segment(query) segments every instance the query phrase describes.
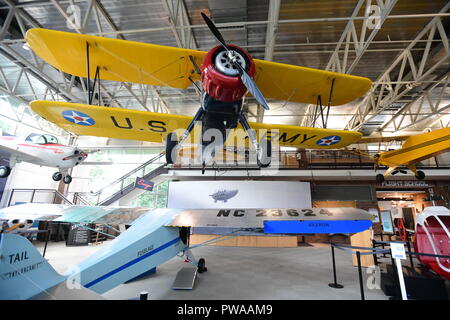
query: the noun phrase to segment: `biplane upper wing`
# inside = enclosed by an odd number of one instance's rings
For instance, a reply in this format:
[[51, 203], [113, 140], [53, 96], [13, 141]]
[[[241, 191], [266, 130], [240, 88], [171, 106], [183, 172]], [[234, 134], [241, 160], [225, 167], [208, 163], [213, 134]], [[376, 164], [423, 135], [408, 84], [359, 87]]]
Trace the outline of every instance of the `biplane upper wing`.
[[26, 31], [26, 42], [38, 56], [51, 65], [64, 72], [81, 77], [87, 77], [87, 45], [89, 45], [89, 67], [90, 77], [94, 77], [98, 66], [100, 79], [125, 82], [142, 83], [152, 85], [180, 88], [186, 88], [191, 85], [190, 76], [192, 80], [198, 80], [199, 76], [191, 59], [198, 65], [200, 65], [206, 52], [180, 48], [130, 41], [51, 30], [35, 28]]
[[[30, 103], [31, 109], [45, 119], [68, 131], [76, 134], [154, 142], [160, 143], [164, 141], [168, 133], [180, 130], [185, 130], [193, 117], [169, 114], [141, 111], [119, 108], [103, 107], [65, 102], [45, 101], [38, 100]], [[279, 141], [279, 145], [315, 149], [323, 149], [340, 148], [356, 142], [361, 138], [361, 133], [350, 131], [282, 125], [255, 123], [250, 122], [250, 126], [257, 131], [260, 138], [265, 134], [270, 134], [272, 141]], [[231, 134], [229, 139], [237, 137]]]
[[266, 98], [280, 100], [312, 104], [316, 104], [320, 95], [322, 104], [327, 105], [330, 99], [330, 106], [341, 105], [350, 102], [366, 93], [372, 84], [371, 79], [355, 76], [310, 68], [255, 59], [256, 71], [255, 79], [258, 86]]
[[[27, 31], [26, 38], [27, 43], [35, 53], [48, 63], [61, 71], [81, 77], [87, 77], [87, 44], [89, 48], [89, 75], [93, 78], [99, 66], [99, 79], [181, 88], [186, 88], [191, 85], [191, 80], [200, 80], [200, 74], [198, 68], [207, 52], [102, 37], [78, 34], [52, 30], [34, 28]], [[355, 76], [255, 59], [256, 71], [256, 82], [261, 91], [266, 98], [303, 103], [316, 103], [319, 94], [324, 105], [328, 103], [330, 97], [331, 87], [334, 78], [333, 91], [331, 99], [331, 105], [339, 105], [347, 103], [363, 95], [369, 88], [372, 83], [369, 79]]]

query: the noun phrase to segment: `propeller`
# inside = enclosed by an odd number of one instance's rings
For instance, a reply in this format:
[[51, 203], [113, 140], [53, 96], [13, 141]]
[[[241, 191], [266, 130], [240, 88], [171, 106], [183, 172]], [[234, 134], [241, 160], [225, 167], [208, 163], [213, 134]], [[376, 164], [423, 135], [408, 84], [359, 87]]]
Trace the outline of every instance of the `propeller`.
[[231, 63], [238, 69], [241, 79], [243, 83], [250, 93], [255, 97], [258, 102], [264, 109], [268, 110], [270, 109], [268, 105], [266, 100], [254, 81], [247, 73], [243, 67], [238, 63], [236, 58], [229, 49], [223, 37], [218, 29], [210, 19], [202, 11], [201, 15], [205, 22], [208, 26], [210, 30], [216, 38], [221, 44], [227, 52], [228, 58]]
[[85, 158], [89, 155], [85, 152], [76, 150], [73, 155], [68, 156], [62, 159], [65, 160], [69, 160], [75, 158], [81, 157]]

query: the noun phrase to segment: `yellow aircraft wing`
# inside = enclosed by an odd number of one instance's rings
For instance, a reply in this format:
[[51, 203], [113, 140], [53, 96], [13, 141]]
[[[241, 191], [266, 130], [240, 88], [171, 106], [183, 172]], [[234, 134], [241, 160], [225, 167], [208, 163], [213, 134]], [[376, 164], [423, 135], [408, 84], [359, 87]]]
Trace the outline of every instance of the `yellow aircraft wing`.
[[331, 102], [332, 106], [345, 104], [350, 102], [366, 93], [370, 87], [372, 83], [370, 79], [366, 78], [321, 70], [255, 59], [256, 71], [255, 81], [263, 94], [267, 99], [272, 99], [304, 103], [313, 104], [317, 104], [317, 98], [320, 94], [323, 105], [327, 105], [330, 96], [332, 81], [334, 78], [333, 91]]
[[380, 164], [389, 166], [410, 165], [423, 160], [430, 158], [446, 151], [450, 150], [450, 127], [437, 130], [422, 134], [411, 136], [405, 141], [400, 149], [381, 153], [379, 160]]
[[[32, 110], [47, 120], [70, 132], [80, 135], [86, 135], [143, 141], [147, 141], [160, 143], [164, 141], [167, 134], [177, 130], [179, 137], [191, 121], [192, 117], [178, 115], [140, 111], [119, 108], [103, 107], [74, 103], [36, 100], [30, 103]], [[272, 141], [276, 141], [282, 146], [316, 149], [329, 149], [340, 148], [353, 143], [361, 138], [361, 133], [350, 131], [303, 127], [296, 126], [255, 123], [250, 122], [250, 126], [257, 131], [259, 139], [264, 136], [270, 136]], [[244, 135], [235, 134], [237, 130], [229, 135], [227, 142], [240, 136], [240, 140], [247, 140]], [[192, 143], [196, 142], [188, 139]]]
[[194, 80], [200, 79], [191, 60], [190, 56], [195, 60], [196, 64], [200, 65], [206, 52], [130, 41], [51, 30], [34, 28], [27, 31], [25, 39], [27, 43], [38, 56], [51, 65], [64, 72], [81, 77], [87, 77], [87, 44], [89, 44], [89, 61], [90, 77], [94, 78], [97, 66], [100, 70], [100, 79], [125, 82], [140, 83], [178, 88], [186, 88], [191, 85], [190, 77]]
[[[89, 62], [90, 77], [94, 77], [98, 65], [100, 73], [100, 79], [181, 88], [187, 88], [192, 82], [188, 79], [200, 80], [200, 76], [195, 67], [201, 65], [206, 52], [137, 42], [35, 28], [27, 31], [26, 41], [35, 53], [48, 63], [63, 72], [82, 77], [87, 77], [87, 44], [89, 44]], [[291, 65], [272, 62], [255, 59], [256, 73], [255, 81], [263, 94], [267, 99], [272, 99], [303, 103], [316, 103], [319, 94], [325, 106], [328, 102], [332, 82], [334, 78], [333, 94], [330, 105], [339, 105], [347, 103], [363, 95], [371, 87], [371, 81], [365, 78]]]

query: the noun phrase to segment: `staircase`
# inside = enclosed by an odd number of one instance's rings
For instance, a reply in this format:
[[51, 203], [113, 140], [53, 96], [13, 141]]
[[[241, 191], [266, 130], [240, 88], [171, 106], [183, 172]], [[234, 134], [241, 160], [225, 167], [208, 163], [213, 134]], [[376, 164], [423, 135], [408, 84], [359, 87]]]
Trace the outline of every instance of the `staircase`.
[[[151, 180], [162, 174], [169, 173], [165, 163], [155, 168], [152, 168], [155, 162], [165, 155], [164, 151], [153, 158], [134, 169], [111, 183], [107, 186], [95, 192], [90, 193], [88, 192], [83, 193], [77, 192], [74, 195], [73, 202], [77, 205], [88, 205], [105, 206], [110, 205], [125, 196], [130, 195], [133, 190], [135, 190], [135, 182], [137, 177], [143, 178], [147, 180]], [[154, 179], [155, 185], [158, 183]]]

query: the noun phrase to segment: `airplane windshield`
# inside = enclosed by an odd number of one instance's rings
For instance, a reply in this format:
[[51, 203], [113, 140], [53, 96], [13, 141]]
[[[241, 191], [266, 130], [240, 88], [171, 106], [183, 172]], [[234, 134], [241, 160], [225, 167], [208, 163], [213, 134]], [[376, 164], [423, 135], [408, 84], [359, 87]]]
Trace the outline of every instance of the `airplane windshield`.
[[46, 134], [42, 135], [33, 133], [34, 134], [31, 134], [24, 140], [39, 144], [60, 144], [59, 140], [54, 136], [52, 135]]

